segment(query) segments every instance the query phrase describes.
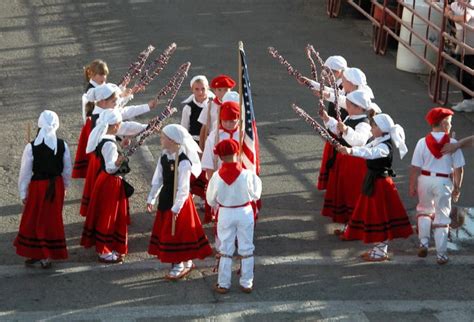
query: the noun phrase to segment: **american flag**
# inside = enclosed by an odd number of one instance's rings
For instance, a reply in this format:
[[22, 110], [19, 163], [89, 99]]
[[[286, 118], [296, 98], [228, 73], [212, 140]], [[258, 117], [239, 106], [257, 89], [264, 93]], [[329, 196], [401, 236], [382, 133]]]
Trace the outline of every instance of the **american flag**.
[[244, 168], [254, 171], [258, 176], [260, 172], [259, 145], [257, 129], [256, 124], [250, 83], [245, 54], [243, 46], [239, 49], [240, 55], [242, 72], [241, 74], [242, 94], [243, 112], [242, 119], [245, 132], [243, 136], [242, 151], [242, 160]]

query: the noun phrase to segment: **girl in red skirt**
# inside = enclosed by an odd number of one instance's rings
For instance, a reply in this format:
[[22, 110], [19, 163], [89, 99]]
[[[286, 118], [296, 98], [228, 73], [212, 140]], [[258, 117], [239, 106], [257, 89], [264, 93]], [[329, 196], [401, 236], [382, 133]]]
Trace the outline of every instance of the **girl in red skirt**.
[[[117, 102], [120, 97], [120, 90], [118, 86], [111, 83], [107, 83], [89, 90], [86, 96], [88, 101], [95, 102], [92, 113], [90, 126], [92, 130], [94, 129], [98, 118], [103, 111], [116, 108]], [[100, 159], [95, 151], [95, 146], [91, 146], [86, 142], [85, 152], [88, 157], [88, 162], [87, 175], [84, 184], [83, 193], [81, 201], [80, 214], [86, 216], [88, 209], [93, 188], [97, 177], [100, 171]], [[128, 106], [119, 110], [123, 119], [128, 119], [149, 111], [157, 105], [156, 100], [152, 100], [147, 104], [132, 106]], [[129, 121], [127, 122], [122, 122], [118, 130], [117, 135], [122, 136], [132, 136], [137, 134], [145, 129], [147, 125]]]
[[130, 171], [126, 159], [123, 155], [120, 145], [116, 141], [116, 135], [120, 127], [122, 119], [121, 113], [114, 108], [101, 113], [96, 126], [89, 136], [88, 149], [95, 147], [101, 163], [100, 173], [95, 183], [82, 235], [81, 245], [87, 248], [95, 246], [100, 262], [109, 264], [123, 262], [123, 257], [128, 251], [128, 244], [127, 237], [128, 231], [127, 222], [129, 214], [128, 199], [133, 192], [133, 188], [123, 180], [123, 176]]
[[190, 193], [190, 180], [191, 174], [198, 177], [201, 171], [201, 166], [198, 153], [201, 149], [183, 126], [175, 124], [165, 126], [161, 133], [161, 143], [163, 150], [162, 155], [157, 165], [152, 181], [152, 187], [147, 200], [147, 211], [151, 213], [158, 196], [158, 208], [150, 242], [148, 253], [156, 256], [163, 262], [172, 264], [171, 269], [165, 278], [172, 280], [176, 280], [184, 277], [194, 268], [193, 259], [203, 259], [213, 253], [202, 227]]
[[[324, 198], [324, 203], [322, 214], [332, 218], [333, 222], [346, 224], [349, 220], [360, 192], [360, 186], [365, 175], [366, 169], [365, 160], [348, 155], [342, 155], [337, 153], [334, 162], [330, 170], [330, 174], [327, 189]], [[327, 128], [338, 137], [342, 145], [348, 147], [365, 145], [368, 140], [371, 136], [369, 121], [366, 112], [372, 109], [380, 110], [375, 104], [371, 102], [370, 93], [364, 90], [356, 90], [347, 95], [346, 103], [349, 116], [342, 122], [338, 122], [333, 118], [328, 116], [326, 111], [321, 112], [321, 116], [324, 121]], [[335, 235], [341, 235], [345, 228], [335, 230]]]
[[92, 111], [94, 107], [94, 103], [88, 101], [86, 94], [90, 89], [101, 85], [106, 82], [109, 71], [107, 64], [102, 60], [96, 59], [84, 68], [84, 77], [87, 83], [85, 92], [82, 96], [82, 113], [84, 124], [81, 131], [77, 147], [75, 160], [72, 175], [73, 178], [85, 178], [87, 173], [89, 158], [86, 151], [87, 140], [92, 129], [91, 122]]
[[46, 110], [41, 113], [38, 122], [39, 132], [34, 141], [26, 145], [22, 157], [19, 181], [19, 191], [24, 207], [18, 234], [14, 242], [17, 254], [28, 258], [24, 264], [30, 267], [39, 262], [42, 268], [51, 268], [51, 259], [64, 259], [68, 258], [62, 215], [65, 190], [69, 185], [71, 174], [71, 162], [69, 149], [66, 142], [56, 137], [56, 131], [59, 126], [59, 120], [57, 114], [52, 111]]
[[392, 169], [393, 147], [399, 148], [401, 159], [405, 156], [408, 150], [405, 144], [405, 135], [403, 129], [399, 124], [395, 125], [391, 117], [386, 114], [379, 114], [370, 119], [371, 131], [375, 139], [363, 147], [347, 147], [341, 146], [337, 151], [343, 154], [365, 159], [368, 169], [362, 187], [362, 193], [359, 197], [344, 235], [348, 239], [356, 239], [361, 240], [365, 243], [376, 243], [372, 249], [362, 254], [363, 261], [383, 261], [388, 260], [388, 241], [397, 238], [406, 238], [412, 234], [413, 230], [392, 178], [394, 174]]

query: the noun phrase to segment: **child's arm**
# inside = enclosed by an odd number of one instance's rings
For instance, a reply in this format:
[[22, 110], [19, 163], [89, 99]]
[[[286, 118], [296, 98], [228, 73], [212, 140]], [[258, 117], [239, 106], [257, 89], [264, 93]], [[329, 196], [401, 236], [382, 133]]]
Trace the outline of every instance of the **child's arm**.
[[373, 147], [354, 147], [350, 148], [341, 146], [336, 149], [343, 154], [349, 154], [358, 157], [370, 160], [387, 157], [390, 153], [389, 149], [387, 145], [383, 143]]
[[107, 173], [112, 174], [116, 172], [120, 167], [121, 161], [123, 161], [123, 157], [119, 158], [117, 147], [114, 143], [110, 142], [106, 142], [102, 147], [102, 148], [101, 152], [105, 162], [105, 169]]
[[460, 168], [455, 168], [453, 174], [453, 185], [452, 198], [453, 202], [457, 202], [459, 198], [460, 194], [460, 190], [462, 185], [463, 177], [463, 167], [458, 167]]
[[214, 156], [213, 151], [215, 139], [215, 132], [213, 131], [207, 138], [205, 141], [205, 145], [202, 156], [201, 161], [202, 169], [208, 173], [208, 179], [210, 179], [212, 175], [212, 173], [209, 175], [208, 171], [215, 171], [214, 166]]
[[178, 183], [177, 190], [175, 198], [174, 203], [171, 209], [173, 213], [177, 215], [179, 214], [185, 202], [189, 196], [190, 192], [191, 165], [191, 163], [187, 160], [179, 163], [178, 170]]
[[470, 136], [462, 139], [455, 143], [449, 143], [444, 145], [441, 151], [444, 154], [449, 154], [455, 152], [456, 150], [465, 148], [470, 147], [474, 147], [474, 135]]
[[151, 189], [148, 195], [147, 202], [147, 211], [151, 213], [153, 209], [153, 205], [156, 203], [156, 199], [159, 193], [163, 183], [163, 182], [161, 160], [162, 159], [159, 159], [152, 179], [151, 185]]
[[190, 119], [191, 113], [191, 109], [188, 104], [183, 107], [181, 122], [181, 125], [187, 130], [189, 131]]
[[148, 125], [133, 121], [126, 121], [121, 123], [116, 135], [119, 136], [133, 136], [143, 131], [148, 127], [146, 126]]
[[201, 150], [203, 151], [208, 134], [210, 130], [207, 126], [207, 121], [208, 111], [210, 107], [211, 101], [209, 99], [209, 103], [204, 106], [198, 118], [198, 122], [202, 124], [202, 125], [200, 133], [200, 138], [199, 142]]
[[157, 106], [157, 102], [155, 99], [151, 99], [147, 104], [128, 106], [123, 107], [120, 111], [121, 111], [122, 117], [124, 120], [133, 118], [134, 117], [145, 113], [149, 111]]
[[412, 198], [413, 197], [417, 196], [417, 180], [420, 174], [421, 170], [421, 168], [417, 167], [412, 165], [410, 169], [409, 186], [409, 194]]
[[259, 200], [261, 196], [262, 190], [262, 182], [261, 180], [256, 174], [252, 173], [249, 177], [248, 184], [249, 194], [253, 201]]
[[18, 184], [19, 186], [19, 192], [20, 198], [24, 204], [26, 203], [28, 188], [32, 176], [33, 158], [32, 147], [30, 143], [25, 146], [22, 157], [21, 161], [21, 165]]
[[218, 191], [217, 182], [217, 174], [215, 177], [213, 174], [209, 181], [206, 192], [206, 200], [209, 205], [213, 208], [217, 207], [218, 204], [217, 199], [217, 189]]
[[371, 132], [371, 128], [369, 124], [364, 122], [360, 123], [353, 129], [341, 122], [337, 124], [338, 128], [343, 134], [342, 136], [347, 143], [353, 147], [358, 146], [364, 146], [372, 135]]
[[63, 157], [63, 170], [62, 175], [64, 183], [65, 191], [69, 186], [71, 181], [72, 165], [71, 160], [70, 151], [66, 142], [64, 142], [65, 149]]

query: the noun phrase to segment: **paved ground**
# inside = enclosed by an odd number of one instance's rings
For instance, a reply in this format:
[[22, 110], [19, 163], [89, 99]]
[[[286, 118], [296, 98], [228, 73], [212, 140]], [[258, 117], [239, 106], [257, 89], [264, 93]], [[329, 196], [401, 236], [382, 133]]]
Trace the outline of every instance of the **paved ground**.
[[[310, 74], [303, 50], [307, 43], [313, 43], [322, 55], [341, 54], [353, 65], [364, 70], [380, 106], [405, 128], [409, 149], [428, 131], [423, 116], [431, 106], [423, 78], [396, 70], [393, 55], [375, 56], [370, 47], [370, 26], [347, 9], [342, 19], [330, 20], [325, 14], [325, 1], [183, 1], [130, 0], [126, 1], [19, 0], [0, 2], [0, 114], [2, 118], [0, 165], [0, 320], [120, 320], [149, 321], [159, 319], [230, 319], [290, 320], [405, 321], [469, 321], [474, 318], [472, 285], [473, 253], [469, 233], [462, 232], [462, 240], [452, 245], [452, 261], [445, 267], [437, 267], [433, 253], [424, 261], [415, 257], [416, 238], [395, 242], [392, 248], [394, 261], [377, 265], [361, 263], [357, 256], [366, 247], [358, 242], [342, 243], [330, 234], [334, 226], [319, 215], [323, 194], [314, 189], [323, 144], [289, 107], [293, 101], [312, 112], [315, 103], [311, 93], [296, 84], [266, 52], [267, 46], [274, 46], [299, 69]], [[237, 43], [243, 40], [247, 53], [261, 143], [262, 177], [264, 183], [263, 210], [255, 235], [257, 260], [255, 290], [250, 296], [240, 293], [235, 278], [232, 293], [219, 297], [210, 290], [217, 278], [211, 270], [212, 260], [203, 261], [187, 281], [172, 283], [162, 280], [167, 268], [150, 257], [146, 252], [154, 217], [144, 212], [145, 200], [159, 150], [158, 138], [149, 139], [146, 147], [132, 159], [133, 172], [129, 178], [137, 190], [131, 201], [130, 252], [126, 264], [112, 267], [99, 266], [93, 253], [78, 247], [83, 221], [78, 212], [83, 182], [75, 180], [68, 193], [64, 213], [70, 260], [56, 264], [54, 270], [25, 269], [12, 246], [21, 213], [17, 189], [19, 166], [29, 124], [34, 128], [39, 113], [46, 108], [57, 111], [61, 121], [59, 135], [66, 139], [74, 153], [81, 125], [80, 98], [82, 91], [82, 66], [94, 58], [105, 58], [111, 70], [110, 81], [117, 81], [135, 56], [151, 42], [160, 51], [173, 41], [179, 46], [161, 79], [154, 82], [146, 93], [135, 98], [136, 103], [146, 102], [180, 64], [186, 61], [192, 61], [191, 75], [203, 73], [211, 77], [221, 72], [237, 76]], [[412, 213], [416, 202], [406, 196], [410, 153], [404, 160], [395, 162], [396, 180], [407, 209]], [[466, 180], [459, 205], [472, 206], [474, 174], [472, 150], [467, 152]], [[459, 137], [472, 135], [473, 115], [455, 114], [454, 125]], [[183, 87], [176, 102], [189, 94]], [[138, 119], [146, 123], [148, 115]]]

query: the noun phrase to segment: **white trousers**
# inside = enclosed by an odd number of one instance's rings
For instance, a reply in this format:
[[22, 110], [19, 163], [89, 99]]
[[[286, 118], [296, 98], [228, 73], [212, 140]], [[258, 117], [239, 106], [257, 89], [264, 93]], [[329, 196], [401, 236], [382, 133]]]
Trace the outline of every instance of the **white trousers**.
[[[446, 225], [449, 225], [451, 221], [450, 217], [451, 207], [451, 194], [453, 190], [453, 184], [450, 178], [436, 177], [421, 175], [418, 178], [418, 197], [419, 201], [416, 208], [418, 215], [431, 215], [434, 217], [422, 216], [418, 216], [418, 233], [420, 242], [423, 246], [428, 247], [431, 233], [432, 223], [434, 227], [434, 236], [437, 253], [440, 255], [445, 255], [447, 250], [447, 241], [449, 229]], [[437, 227], [440, 225], [445, 227]]]
[[220, 241], [219, 250], [221, 256], [219, 264], [218, 281], [219, 286], [225, 288], [230, 288], [231, 282], [232, 258], [235, 251], [235, 242], [236, 236], [238, 243], [238, 252], [241, 257], [242, 255], [240, 284], [242, 287], [249, 288], [253, 287], [253, 278], [254, 262], [253, 253], [255, 248], [253, 243], [254, 227], [254, 219], [252, 207], [248, 206], [239, 208], [220, 208], [218, 217], [217, 234]]

